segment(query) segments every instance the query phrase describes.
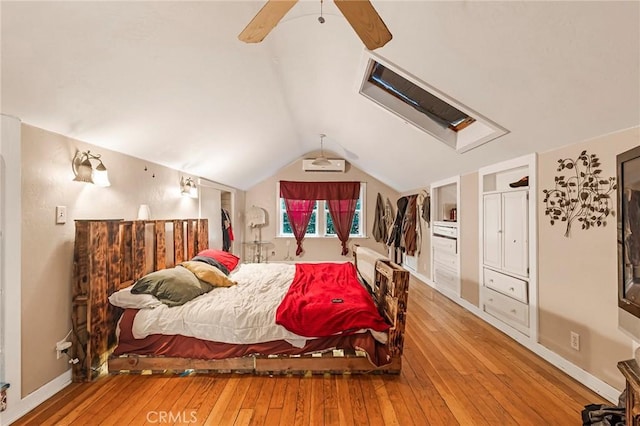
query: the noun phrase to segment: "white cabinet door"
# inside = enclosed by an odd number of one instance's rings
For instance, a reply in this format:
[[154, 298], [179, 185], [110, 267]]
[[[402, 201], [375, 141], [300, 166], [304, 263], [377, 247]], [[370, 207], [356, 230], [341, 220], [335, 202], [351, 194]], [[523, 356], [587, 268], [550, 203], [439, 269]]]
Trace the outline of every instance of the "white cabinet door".
[[527, 191], [515, 191], [513, 192], [507, 192], [502, 194], [502, 225], [503, 245], [502, 270], [523, 276], [528, 276], [528, 204]]
[[484, 196], [483, 205], [483, 259], [484, 265], [501, 268], [502, 264], [502, 245], [501, 216], [502, 212], [501, 205], [501, 194], [496, 193]]

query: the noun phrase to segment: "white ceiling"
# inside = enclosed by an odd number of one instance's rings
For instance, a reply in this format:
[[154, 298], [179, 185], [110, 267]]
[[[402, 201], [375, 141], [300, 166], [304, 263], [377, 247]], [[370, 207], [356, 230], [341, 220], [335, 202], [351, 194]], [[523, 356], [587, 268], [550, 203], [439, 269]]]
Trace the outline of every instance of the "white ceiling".
[[508, 135], [461, 155], [356, 93], [366, 50], [330, 0], [324, 2], [326, 24], [317, 23], [320, 1], [303, 1], [297, 4], [262, 44], [242, 44], [236, 37], [264, 3], [249, 1], [166, 2], [1, 2], [2, 113], [18, 116], [26, 123], [245, 190], [293, 161], [319, 148], [319, 133], [327, 133], [324, 147], [399, 191], [407, 191], [508, 158], [548, 150], [640, 124], [640, 2], [474, 2], [372, 1], [394, 38], [375, 53], [510, 131]]

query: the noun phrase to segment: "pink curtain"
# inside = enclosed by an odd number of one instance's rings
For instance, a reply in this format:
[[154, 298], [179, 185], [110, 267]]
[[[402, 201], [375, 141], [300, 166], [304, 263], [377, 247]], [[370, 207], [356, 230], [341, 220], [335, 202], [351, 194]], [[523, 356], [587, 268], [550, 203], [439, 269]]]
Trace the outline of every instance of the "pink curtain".
[[287, 212], [297, 244], [296, 256], [303, 252], [302, 242], [313, 211], [314, 201], [319, 200], [326, 200], [338, 237], [342, 244], [342, 255], [349, 253], [346, 245], [355, 211], [356, 204], [360, 194], [360, 182], [306, 182], [280, 181], [280, 196], [284, 199]]
[[357, 197], [356, 199], [336, 200], [327, 200], [328, 207], [333, 223], [337, 235], [342, 244], [342, 255], [348, 255], [347, 241], [348, 241], [357, 203]]
[[308, 225], [313, 212], [314, 207], [316, 200], [297, 200], [284, 198], [284, 201], [290, 224], [297, 244], [296, 255], [298, 256], [303, 252], [302, 244], [306, 231]]

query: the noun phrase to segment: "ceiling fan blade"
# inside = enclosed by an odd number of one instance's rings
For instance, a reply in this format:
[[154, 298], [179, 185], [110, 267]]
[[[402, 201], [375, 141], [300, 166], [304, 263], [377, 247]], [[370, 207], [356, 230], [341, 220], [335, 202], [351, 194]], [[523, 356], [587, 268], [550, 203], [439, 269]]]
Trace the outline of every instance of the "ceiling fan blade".
[[247, 43], [257, 43], [262, 41], [286, 14], [299, 0], [269, 0], [249, 23], [237, 38]]
[[392, 35], [372, 5], [369, 0], [334, 0], [336, 5], [362, 41], [370, 51], [383, 46], [392, 39]]

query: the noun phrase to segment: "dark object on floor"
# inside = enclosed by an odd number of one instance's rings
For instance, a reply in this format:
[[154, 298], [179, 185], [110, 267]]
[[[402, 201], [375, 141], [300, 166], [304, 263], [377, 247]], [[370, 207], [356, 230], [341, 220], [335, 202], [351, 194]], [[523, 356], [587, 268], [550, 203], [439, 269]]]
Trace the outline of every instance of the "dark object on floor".
[[510, 187], [513, 188], [525, 186], [528, 186], [528, 176], [524, 176], [524, 177], [517, 181], [509, 184]]
[[581, 412], [582, 416], [583, 426], [589, 425], [592, 426], [625, 426], [625, 408], [610, 406], [599, 404], [591, 404], [585, 406], [585, 409]]

